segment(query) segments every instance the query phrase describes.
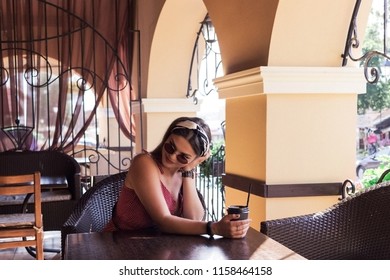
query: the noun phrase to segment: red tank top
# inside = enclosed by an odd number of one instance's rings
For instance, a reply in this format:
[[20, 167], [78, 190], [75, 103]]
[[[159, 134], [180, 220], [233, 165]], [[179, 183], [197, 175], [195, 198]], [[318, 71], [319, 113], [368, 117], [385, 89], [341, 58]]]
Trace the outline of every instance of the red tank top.
[[[153, 221], [136, 194], [134, 190], [123, 186], [122, 191], [120, 195], [114, 211], [113, 212], [113, 216], [109, 223], [105, 227], [104, 231], [127, 230], [138, 230], [148, 228], [155, 226]], [[177, 203], [167, 188], [161, 182], [161, 189], [166, 202], [169, 209], [172, 215], [181, 216], [182, 214], [182, 196], [181, 191], [179, 195], [179, 200]]]

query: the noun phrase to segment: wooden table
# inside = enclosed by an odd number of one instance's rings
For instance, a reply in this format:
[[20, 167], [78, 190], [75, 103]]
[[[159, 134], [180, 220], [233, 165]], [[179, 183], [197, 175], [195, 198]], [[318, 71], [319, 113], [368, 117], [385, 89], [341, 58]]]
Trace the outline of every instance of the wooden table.
[[206, 260], [210, 259], [223, 260], [229, 259], [238, 260], [256, 259], [265, 260], [296, 259], [305, 259], [281, 244], [259, 232], [251, 228], [248, 232], [246, 237], [242, 239], [230, 239], [219, 237], [210, 240], [207, 236], [194, 236], [163, 234], [146, 234], [140, 235], [127, 232], [81, 233], [67, 235], [64, 254], [64, 258], [70, 260], [122, 260], [127, 259], [150, 260]]

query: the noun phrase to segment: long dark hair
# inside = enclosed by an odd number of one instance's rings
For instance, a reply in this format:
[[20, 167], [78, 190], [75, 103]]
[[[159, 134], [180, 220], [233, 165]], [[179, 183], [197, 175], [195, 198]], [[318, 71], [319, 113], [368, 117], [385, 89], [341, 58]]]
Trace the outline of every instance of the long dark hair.
[[206, 133], [210, 143], [211, 143], [211, 132], [209, 127], [203, 119], [196, 117], [179, 117], [172, 122], [165, 133], [160, 143], [151, 153], [154, 159], [161, 163], [162, 163], [162, 152], [163, 146], [171, 134], [179, 135], [183, 137], [188, 140], [191, 146], [195, 152], [198, 156], [201, 154], [202, 149], [202, 145], [201, 141], [198, 136], [193, 130], [189, 129], [183, 127], [183, 128], [173, 130], [177, 125], [179, 123], [185, 121], [191, 121], [203, 128]]

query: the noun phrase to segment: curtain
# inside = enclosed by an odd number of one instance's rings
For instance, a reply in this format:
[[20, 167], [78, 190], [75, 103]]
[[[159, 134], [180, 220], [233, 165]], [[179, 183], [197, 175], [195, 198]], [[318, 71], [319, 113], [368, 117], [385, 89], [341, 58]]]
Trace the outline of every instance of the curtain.
[[17, 134], [28, 127], [32, 129], [24, 133], [23, 145], [19, 148], [32, 150], [47, 149], [70, 151], [83, 135], [95, 118], [98, 107], [106, 94], [123, 134], [133, 141], [135, 137], [135, 130], [130, 103], [137, 96], [132, 87], [132, 62], [134, 38], [132, 30], [134, 29], [134, 4], [132, 0], [46, 0], [0, 0], [1, 53], [0, 64], [1, 126], [10, 128], [8, 133], [3, 129], [0, 133], [0, 150], [8, 150], [16, 147], [11, 138], [21, 139]]

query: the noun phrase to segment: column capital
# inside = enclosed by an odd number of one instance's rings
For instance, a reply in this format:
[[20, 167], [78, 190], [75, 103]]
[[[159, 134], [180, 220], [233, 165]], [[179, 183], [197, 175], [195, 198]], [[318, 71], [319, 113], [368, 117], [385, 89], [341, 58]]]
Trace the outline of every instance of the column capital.
[[353, 67], [285, 67], [265, 66], [242, 71], [231, 74], [215, 79], [214, 83], [218, 90], [220, 98], [230, 98], [250, 95], [263, 94], [336, 94], [357, 94], [366, 92], [366, 82], [362, 69]]

